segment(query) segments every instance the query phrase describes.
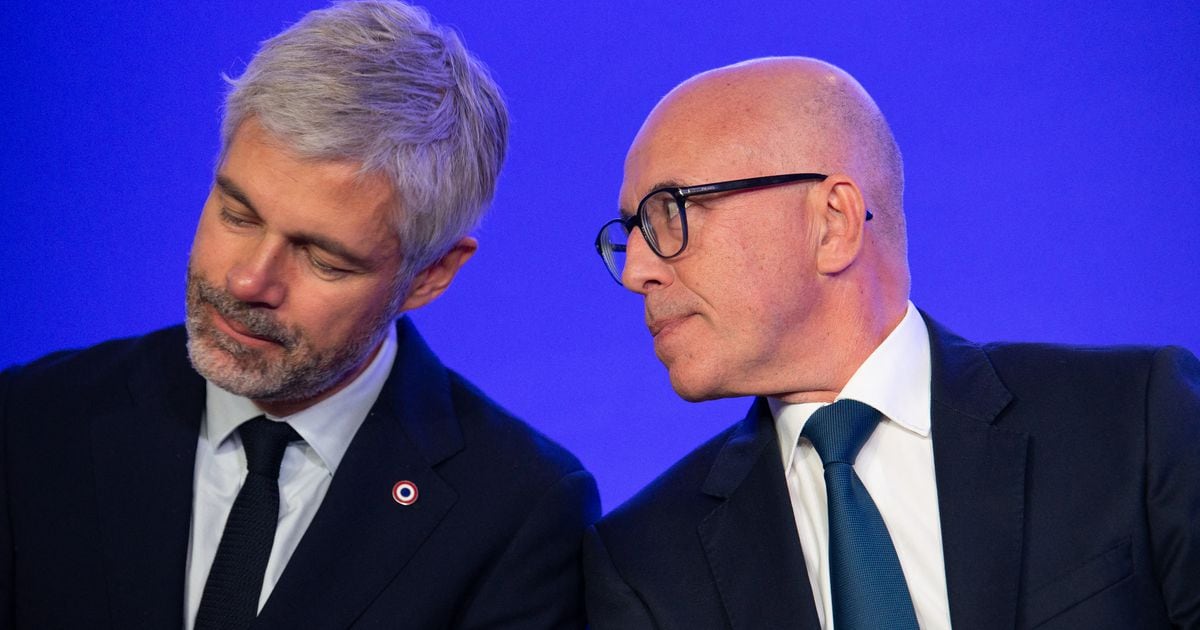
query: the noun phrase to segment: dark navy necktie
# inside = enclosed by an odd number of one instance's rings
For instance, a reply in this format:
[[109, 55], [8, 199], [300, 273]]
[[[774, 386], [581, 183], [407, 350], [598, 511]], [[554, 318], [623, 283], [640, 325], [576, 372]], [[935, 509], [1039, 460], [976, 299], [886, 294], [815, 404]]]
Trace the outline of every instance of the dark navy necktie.
[[206, 582], [196, 618], [195, 630], [230, 630], [247, 628], [256, 617], [265, 572], [272, 548], [279, 513], [279, 495], [278, 476], [284, 453], [289, 443], [301, 438], [287, 422], [272, 421], [260, 416], [243, 423], [238, 429], [246, 456], [248, 472], [244, 483], [236, 498], [224, 528], [213, 563]]
[[815, 411], [800, 434], [810, 440], [823, 463], [828, 502], [829, 526], [829, 563], [834, 627], [838, 630], [888, 629], [893, 630], [917, 630], [918, 626], [912, 601], [892, 541], [876, 505], [852, 467], [859, 451], [880, 420], [881, 414], [870, 406], [854, 400], [842, 400]]

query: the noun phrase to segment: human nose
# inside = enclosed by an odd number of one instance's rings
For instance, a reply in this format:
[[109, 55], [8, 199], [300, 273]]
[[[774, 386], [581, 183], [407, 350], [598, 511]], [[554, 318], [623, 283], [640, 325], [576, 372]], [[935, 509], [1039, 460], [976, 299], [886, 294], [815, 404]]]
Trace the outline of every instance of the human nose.
[[644, 295], [655, 288], [669, 285], [672, 280], [673, 271], [666, 261], [655, 254], [643, 237], [640, 230], [635, 230], [630, 233], [627, 243], [625, 263], [622, 273], [622, 284], [629, 290], [639, 294]]
[[231, 295], [242, 302], [273, 308], [280, 306], [286, 294], [286, 284], [282, 276], [281, 261], [283, 255], [282, 246], [271, 243], [269, 239], [264, 239], [257, 242], [242, 255], [229, 269], [226, 275], [226, 288]]

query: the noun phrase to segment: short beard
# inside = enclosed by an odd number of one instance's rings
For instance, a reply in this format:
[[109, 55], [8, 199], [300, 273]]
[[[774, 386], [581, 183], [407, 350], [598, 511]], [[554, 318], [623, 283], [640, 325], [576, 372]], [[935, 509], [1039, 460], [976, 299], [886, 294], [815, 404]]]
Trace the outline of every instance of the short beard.
[[[187, 287], [187, 348], [192, 365], [204, 378], [225, 390], [255, 401], [296, 403], [314, 399], [338, 385], [367, 359], [369, 353], [382, 339], [392, 318], [390, 309], [377, 314], [373, 320], [355, 330], [355, 334], [337, 346], [324, 350], [317, 350], [307, 332], [296, 326], [288, 327], [277, 321], [269, 310], [244, 303], [206, 281], [189, 269]], [[226, 320], [240, 324], [253, 334], [279, 343], [280, 357], [267, 350], [245, 346], [213, 325], [210, 307]]]

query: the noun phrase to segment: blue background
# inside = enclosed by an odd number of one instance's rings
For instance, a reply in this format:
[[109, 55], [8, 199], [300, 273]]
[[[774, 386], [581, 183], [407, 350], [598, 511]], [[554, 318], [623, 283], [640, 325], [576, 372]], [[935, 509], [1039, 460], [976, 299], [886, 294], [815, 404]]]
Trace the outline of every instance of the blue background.
[[[642, 322], [640, 300], [611, 283], [591, 246], [598, 225], [615, 214], [624, 153], [650, 107], [672, 86], [696, 72], [756, 56], [800, 53], [830, 60], [856, 75], [886, 112], [905, 155], [914, 302], [954, 330], [976, 340], [1025, 339], [1081, 343], [1176, 343], [1200, 352], [1200, 246], [1200, 4], [1195, 2], [913, 3], [694, 2], [511, 3], [438, 1], [425, 3], [437, 20], [455, 26], [505, 89], [512, 113], [511, 148], [492, 213], [478, 233], [482, 248], [443, 299], [412, 315], [437, 352], [491, 395], [578, 454], [598, 478], [609, 510], [701, 441], [742, 416], [746, 399], [689, 405], [674, 396]], [[252, 3], [228, 1], [205, 3], [5, 3], [0, 10], [3, 139], [0, 231], [0, 366], [26, 361], [50, 351], [140, 333], [183, 320], [184, 266], [195, 222], [210, 184], [225, 71], [236, 75], [261, 41], [319, 4], [289, 0]]]

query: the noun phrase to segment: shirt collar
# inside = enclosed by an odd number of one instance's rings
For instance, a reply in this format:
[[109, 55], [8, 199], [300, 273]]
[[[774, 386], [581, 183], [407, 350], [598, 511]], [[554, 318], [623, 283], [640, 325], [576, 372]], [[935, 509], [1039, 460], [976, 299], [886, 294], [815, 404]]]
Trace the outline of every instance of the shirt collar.
[[[388, 331], [379, 349], [367, 367], [348, 385], [330, 397], [297, 413], [281, 418], [265, 413], [269, 419], [287, 421], [320, 458], [331, 475], [335, 472], [352, 439], [378, 397], [390, 373], [397, 351], [397, 334], [395, 326], [389, 326]], [[207, 382], [205, 428], [207, 440], [215, 447], [225, 441], [246, 420], [264, 414], [251, 400], [222, 389], [211, 382]]]
[[[922, 437], [928, 437], [930, 431], [931, 377], [931, 358], [928, 331], [923, 319], [910, 300], [904, 318], [855, 371], [835, 400], [852, 399], [865, 403], [881, 412], [885, 418]], [[809, 417], [826, 403], [803, 403], [789, 404], [770, 397], [768, 403], [774, 417], [785, 471], [789, 468], [802, 430]]]

